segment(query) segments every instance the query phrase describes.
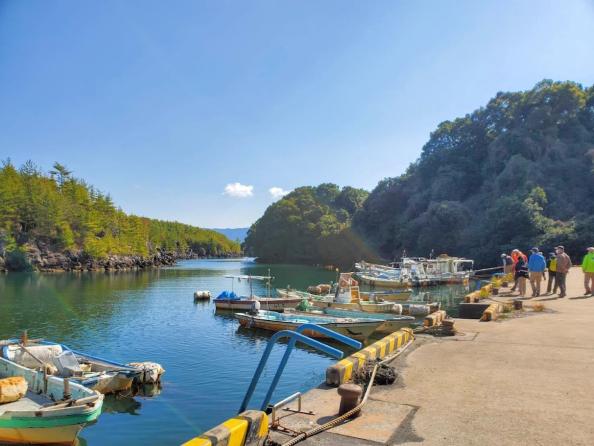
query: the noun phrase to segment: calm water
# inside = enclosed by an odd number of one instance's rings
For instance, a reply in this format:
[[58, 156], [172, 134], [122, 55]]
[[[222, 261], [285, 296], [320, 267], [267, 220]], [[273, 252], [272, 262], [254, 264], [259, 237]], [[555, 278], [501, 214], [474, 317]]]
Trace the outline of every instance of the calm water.
[[[194, 303], [192, 295], [196, 289], [210, 290], [214, 295], [231, 287], [231, 280], [223, 277], [227, 274], [266, 275], [268, 266], [245, 261], [200, 260], [181, 262], [173, 268], [133, 273], [35, 274], [13, 274], [0, 277], [0, 339], [18, 336], [23, 329], [28, 329], [30, 336], [59, 341], [79, 350], [123, 362], [148, 360], [160, 363], [167, 369], [160, 394], [150, 397], [107, 398], [102, 415], [97, 423], [84, 429], [81, 436], [81, 445], [177, 445], [235, 415], [268, 338], [268, 333], [240, 329], [231, 314], [216, 314], [212, 302]], [[296, 391], [304, 391], [320, 383], [324, 378], [325, 368], [335, 360], [308, 348], [297, 348], [291, 358], [273, 400], [278, 400]], [[270, 267], [277, 287], [304, 288], [308, 285], [333, 280], [336, 273], [303, 266], [275, 265]], [[460, 287], [431, 288], [431, 297], [422, 292], [414, 297], [418, 300], [441, 300], [446, 307], [453, 306], [464, 292]], [[258, 407], [284, 350], [281, 345], [274, 350], [250, 407]], [[234, 282], [235, 292], [249, 294], [249, 284]], [[265, 294], [263, 285], [255, 285], [254, 292]]]

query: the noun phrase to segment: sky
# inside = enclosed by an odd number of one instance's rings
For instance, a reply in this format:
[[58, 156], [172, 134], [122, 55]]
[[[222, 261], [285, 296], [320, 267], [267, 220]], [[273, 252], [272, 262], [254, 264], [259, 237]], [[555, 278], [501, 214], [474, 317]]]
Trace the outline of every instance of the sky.
[[352, 0], [188, 1], [37, 1], [0, 0], [0, 159], [19, 165], [30, 159], [47, 172], [56, 160], [111, 197], [125, 212], [208, 227], [239, 227], [251, 225], [271, 203], [296, 187], [327, 182], [371, 189], [383, 178], [400, 175], [417, 157], [438, 123], [464, 115], [487, 103], [498, 91], [527, 90], [542, 79], [571, 80], [587, 86], [594, 84], [594, 0], [539, 1], [356, 1]]

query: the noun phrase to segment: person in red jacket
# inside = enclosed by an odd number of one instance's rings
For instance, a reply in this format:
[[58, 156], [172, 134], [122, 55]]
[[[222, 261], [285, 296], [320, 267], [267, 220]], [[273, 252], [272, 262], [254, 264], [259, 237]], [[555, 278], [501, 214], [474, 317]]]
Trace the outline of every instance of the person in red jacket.
[[[527, 256], [519, 250], [518, 249], [514, 249], [511, 254], [512, 259], [513, 263], [513, 268], [514, 274], [516, 271], [516, 266], [520, 258], [527, 264], [528, 260]], [[515, 291], [518, 285], [518, 282], [517, 275], [514, 275], [515, 279], [514, 280], [514, 284], [511, 290], [511, 291]]]

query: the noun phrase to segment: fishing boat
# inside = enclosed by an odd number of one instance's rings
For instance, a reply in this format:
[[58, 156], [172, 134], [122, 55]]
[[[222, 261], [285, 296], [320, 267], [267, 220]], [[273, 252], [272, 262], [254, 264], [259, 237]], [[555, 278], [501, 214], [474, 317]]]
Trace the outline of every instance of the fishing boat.
[[[359, 340], [366, 340], [384, 321], [380, 319], [362, 318], [346, 318], [332, 317], [325, 315], [280, 313], [272, 311], [259, 311], [253, 314], [243, 313], [236, 313], [235, 316], [238, 320], [241, 326], [249, 328], [257, 328], [271, 331], [294, 330], [301, 325], [305, 323], [311, 323], [325, 327], [344, 335]], [[317, 332], [306, 330], [303, 334], [310, 337], [319, 338], [325, 338], [325, 336]]]
[[385, 334], [390, 334], [402, 328], [411, 326], [417, 320], [412, 316], [407, 316], [385, 313], [374, 313], [372, 314], [359, 311], [353, 311], [334, 308], [326, 308], [320, 311], [323, 314], [334, 317], [347, 318], [380, 319], [385, 321], [377, 327], [375, 331], [376, 333]]
[[349, 309], [373, 313], [376, 312], [390, 312], [394, 304], [392, 302], [370, 301], [357, 298], [353, 299], [349, 302], [337, 302], [334, 300], [335, 294], [329, 294], [321, 296], [301, 291], [284, 289], [277, 289], [278, 295], [287, 298], [299, 298], [301, 303], [304, 299], [305, 300], [316, 308], [326, 308]]
[[422, 261], [427, 275], [442, 284], [467, 284], [473, 272], [474, 265], [474, 261], [469, 259], [457, 257], [453, 257], [446, 254], [442, 254], [434, 259], [425, 259]]
[[[273, 278], [272, 276], [234, 275], [228, 275], [224, 277], [231, 279], [232, 291], [223, 291], [214, 301], [217, 310], [246, 311], [250, 311], [258, 305], [260, 309], [275, 311], [282, 311], [286, 308], [291, 308], [296, 306], [302, 299], [298, 297], [272, 297], [270, 291], [270, 283]], [[235, 280], [248, 282], [250, 286], [250, 296], [238, 296], [233, 289], [233, 285]], [[267, 291], [267, 297], [256, 296], [253, 292], [253, 283], [256, 281], [262, 281], [266, 283]]]
[[409, 299], [412, 293], [412, 289], [407, 288], [405, 289], [388, 290], [376, 291], [372, 291], [360, 292], [361, 299], [367, 301], [404, 301]]
[[96, 420], [100, 414], [104, 398], [102, 394], [74, 382], [70, 382], [59, 377], [47, 375], [44, 371], [34, 370], [20, 365], [0, 356], [0, 378], [15, 378], [20, 381], [24, 380], [26, 384], [26, 391], [23, 396], [14, 401], [0, 404], [0, 442], [5, 443], [32, 444], [49, 444], [74, 445], [77, 441], [77, 437], [84, 426]]
[[405, 288], [409, 289], [412, 283], [408, 277], [396, 277], [384, 272], [375, 272], [371, 271], [365, 272], [355, 272], [355, 277], [364, 284], [374, 287], [383, 287], [393, 289]]
[[76, 382], [91, 389], [105, 394], [122, 392], [130, 389], [135, 380], [140, 378], [141, 370], [137, 368], [93, 356], [73, 350], [62, 344], [41, 340], [34, 340], [27, 342], [26, 346], [17, 340], [2, 341], [6, 345], [2, 346], [2, 357], [28, 369], [47, 368], [53, 375], [63, 378], [69, 378], [71, 382]]
[[276, 289], [280, 296], [291, 297], [298, 297], [306, 300], [312, 305], [319, 308], [334, 308], [375, 313], [390, 312], [393, 306], [392, 302], [384, 302], [380, 299], [373, 298], [369, 299], [362, 298], [357, 281], [352, 277], [352, 273], [341, 273], [337, 282], [331, 289], [329, 293], [322, 295], [314, 294], [307, 292], [285, 289]]

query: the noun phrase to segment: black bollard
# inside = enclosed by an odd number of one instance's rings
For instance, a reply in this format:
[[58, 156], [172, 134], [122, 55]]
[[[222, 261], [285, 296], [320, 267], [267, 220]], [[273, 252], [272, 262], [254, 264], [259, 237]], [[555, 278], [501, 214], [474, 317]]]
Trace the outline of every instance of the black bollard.
[[[337, 391], [341, 398], [339, 410], [339, 416], [351, 410], [357, 406], [363, 392], [361, 386], [354, 384], [347, 383], [340, 385]], [[352, 417], [356, 417], [360, 415], [361, 411], [359, 411]]]

